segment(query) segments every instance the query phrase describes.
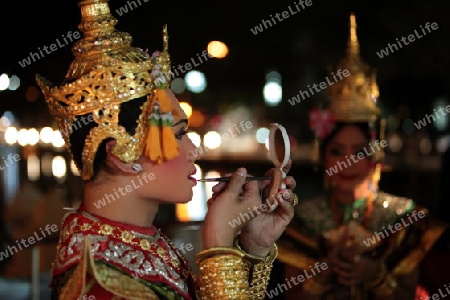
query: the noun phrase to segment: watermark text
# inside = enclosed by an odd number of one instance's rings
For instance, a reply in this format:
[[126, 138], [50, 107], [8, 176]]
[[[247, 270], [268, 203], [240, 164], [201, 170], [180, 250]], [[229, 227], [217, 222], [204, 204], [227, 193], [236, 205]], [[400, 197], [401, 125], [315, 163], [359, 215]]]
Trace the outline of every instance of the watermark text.
[[11, 255], [15, 254], [20, 251], [24, 248], [26, 248], [32, 245], [50, 235], [57, 232], [59, 227], [55, 224], [51, 225], [47, 224], [44, 228], [40, 227], [40, 234], [36, 231], [34, 232], [34, 236], [31, 236], [26, 239], [22, 238], [20, 242], [16, 239], [16, 246], [8, 246], [4, 251], [0, 251], [0, 261], [7, 258]]
[[113, 192], [113, 193], [104, 194], [104, 197], [100, 200], [99, 200], [93, 204], [98, 210], [102, 207], [107, 205], [107, 203], [109, 203], [113, 202], [118, 199], [122, 196], [124, 196], [128, 193], [132, 192], [132, 191], [141, 187], [150, 181], [155, 179], [155, 174], [153, 173], [142, 173], [144, 174], [138, 176], [136, 180], [140, 183], [138, 184], [137, 185], [134, 179], [131, 180], [131, 184], [126, 185], [125, 187], [121, 187], [117, 188], [117, 191], [114, 187]]
[[[352, 160], [354, 164], [355, 163], [369, 156], [370, 156], [376, 152], [381, 150], [380, 145], [384, 148], [388, 145], [387, 141], [383, 139], [380, 143], [377, 139], [373, 146], [370, 142], [369, 144], [371, 152], [368, 152], [367, 148], [365, 147], [363, 148], [364, 152], [358, 152], [357, 155], [351, 154], [349, 159], [346, 155], [346, 159], [347, 163], [344, 161], [340, 161], [333, 167], [328, 168], [330, 169], [325, 170], [328, 175], [328, 176], [332, 176], [333, 174], [337, 174], [339, 171], [349, 167], [352, 165]], [[374, 149], [375, 146], [378, 149]]]
[[275, 13], [275, 15], [270, 15], [268, 20], [262, 19], [260, 24], [250, 29], [250, 31], [254, 34], [252, 35], [256, 35], [284, 20], [285, 20], [312, 5], [312, 0], [300, 0], [297, 2], [294, 1], [293, 6], [289, 5], [287, 10], [280, 13]]
[[299, 93], [293, 97], [287, 100], [293, 106], [299, 103], [303, 100], [312, 96], [315, 92], [319, 92], [334, 84], [345, 77], [349, 77], [350, 73], [347, 69], [342, 70], [340, 69], [335, 72], [337, 73], [332, 72], [332, 76], [334, 81], [330, 81], [329, 77], [327, 76], [324, 81], [323, 81], [318, 84], [314, 83], [312, 86], [308, 85], [309, 94], [307, 90], [303, 91], [299, 89]]
[[301, 283], [309, 279], [323, 271], [328, 269], [328, 265], [324, 262], [320, 263], [316, 262], [314, 266], [310, 266], [310, 272], [303, 270], [303, 274], [298, 275], [297, 277], [292, 276], [291, 278], [285, 278], [286, 283], [278, 283], [275, 288], [266, 292], [267, 298], [271, 299], [276, 296], [278, 296], [284, 292]]
[[433, 30], [437, 30], [439, 28], [437, 23], [435, 22], [431, 23], [427, 22], [424, 26], [420, 25], [421, 31], [424, 35], [420, 35], [420, 33], [415, 29], [413, 34], [409, 34], [407, 37], [403, 36], [399, 39], [400, 38], [396, 38], [396, 43], [394, 42], [393, 44], [389, 43], [387, 47], [375, 53], [381, 58], [379, 59], [381, 59], [400, 49], [404, 46], [408, 45], [413, 42], [423, 37], [429, 33]]

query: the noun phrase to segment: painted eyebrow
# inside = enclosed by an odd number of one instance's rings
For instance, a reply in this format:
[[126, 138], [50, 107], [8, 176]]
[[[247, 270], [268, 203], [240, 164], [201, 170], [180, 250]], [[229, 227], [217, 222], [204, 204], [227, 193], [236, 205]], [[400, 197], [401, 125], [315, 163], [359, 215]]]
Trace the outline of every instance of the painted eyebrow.
[[188, 124], [188, 120], [186, 119], [182, 119], [180, 120], [172, 126], [174, 127], [177, 126], [179, 124], [184, 123], [182, 122], [186, 123], [187, 126]]

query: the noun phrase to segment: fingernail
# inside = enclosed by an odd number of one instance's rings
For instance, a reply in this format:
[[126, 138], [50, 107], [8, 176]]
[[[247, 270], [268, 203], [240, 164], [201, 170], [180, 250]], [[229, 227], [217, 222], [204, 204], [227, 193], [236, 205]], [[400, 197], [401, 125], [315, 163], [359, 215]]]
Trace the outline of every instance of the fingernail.
[[244, 168], [239, 168], [236, 172], [236, 174], [242, 177], [246, 176], [246, 169]]

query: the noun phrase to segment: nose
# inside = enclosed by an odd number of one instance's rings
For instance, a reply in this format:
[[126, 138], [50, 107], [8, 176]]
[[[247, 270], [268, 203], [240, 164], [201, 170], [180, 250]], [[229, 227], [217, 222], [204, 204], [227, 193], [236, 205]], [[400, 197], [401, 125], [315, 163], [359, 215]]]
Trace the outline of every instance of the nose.
[[187, 149], [187, 159], [192, 162], [196, 162], [195, 161], [200, 159], [203, 155], [204, 150], [205, 150], [203, 146], [201, 145], [198, 147], [197, 148], [189, 137], [186, 137]]

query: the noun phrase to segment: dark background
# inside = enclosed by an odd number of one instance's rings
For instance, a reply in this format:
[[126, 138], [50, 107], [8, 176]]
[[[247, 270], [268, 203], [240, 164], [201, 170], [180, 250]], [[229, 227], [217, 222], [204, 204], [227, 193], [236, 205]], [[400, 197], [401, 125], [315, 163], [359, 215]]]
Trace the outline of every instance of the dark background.
[[[285, 101], [309, 84], [321, 81], [329, 73], [328, 66], [337, 64], [344, 54], [348, 37], [349, 13], [355, 11], [362, 58], [377, 71], [381, 95], [379, 100], [388, 114], [403, 114], [399, 117], [419, 118], [432, 111], [431, 102], [438, 97], [449, 97], [449, 65], [450, 9], [447, 1], [316, 1], [309, 7], [255, 36], [249, 30], [271, 15], [286, 10], [290, 4], [294, 8], [294, 1], [274, 1], [247, 3], [240, 1], [211, 2], [171, 1], [140, 1], [141, 5], [121, 17], [114, 11], [128, 2], [126, 1], [110, 0], [111, 13], [119, 20], [117, 29], [131, 33], [136, 46], [153, 50], [161, 49], [161, 29], [164, 24], [168, 24], [173, 65], [183, 64], [203, 51], [210, 40], [221, 40], [229, 46], [229, 56], [221, 60], [212, 59], [198, 67], [207, 77], [208, 87], [206, 92], [191, 100], [212, 110], [220, 103], [230, 104], [241, 101], [263, 105], [262, 90], [265, 72], [271, 69], [277, 70], [283, 77], [283, 102], [279, 107], [266, 111], [273, 117], [285, 116], [291, 119], [305, 116], [307, 109], [312, 103], [325, 97], [325, 93], [318, 93], [313, 100], [293, 108]], [[0, 93], [2, 107], [16, 110], [22, 115], [27, 111], [46, 110], [42, 99], [30, 105], [22, 95], [28, 85], [35, 84], [34, 75], [38, 72], [57, 84], [61, 81], [72, 58], [70, 46], [64, 47], [23, 68], [17, 63], [39, 47], [49, 45], [69, 31], [76, 31], [80, 20], [80, 12], [75, 1], [10, 1], [2, 3], [0, 23], [2, 30], [2, 39], [0, 71], [18, 75], [23, 82], [19, 91]], [[427, 22], [438, 22], [439, 29], [382, 59], [375, 53], [402, 36], [407, 36]]]
[[[449, 100], [450, 6], [447, 1], [330, 1], [312, 0], [312, 5], [254, 36], [250, 30], [272, 14], [294, 7], [294, 1], [273, 1], [245, 3], [241, 1], [210, 2], [172, 1], [141, 1], [140, 5], [121, 17], [115, 11], [131, 1], [110, 0], [111, 13], [119, 20], [116, 29], [132, 33], [135, 46], [157, 50], [162, 46], [161, 32], [164, 24], [168, 24], [170, 39], [170, 49], [173, 65], [184, 64], [203, 51], [210, 40], [220, 40], [228, 45], [230, 52], [225, 59], [211, 59], [196, 68], [205, 73], [208, 83], [206, 91], [201, 94], [184, 95], [195, 108], [201, 109], [210, 116], [218, 114], [226, 108], [243, 103], [263, 115], [266, 121], [281, 122], [298, 141], [308, 143], [314, 138], [308, 127], [308, 113], [310, 108], [327, 97], [324, 91], [293, 107], [286, 101], [310, 84], [322, 81], [329, 73], [329, 67], [336, 65], [345, 54], [348, 37], [349, 14], [355, 12], [358, 27], [357, 31], [363, 60], [376, 71], [380, 94], [379, 102], [385, 117], [389, 118], [388, 133], [397, 133], [405, 145], [400, 153], [388, 153], [388, 162], [395, 168], [382, 176], [381, 187], [388, 191], [411, 197], [434, 208], [440, 196], [440, 158], [442, 153], [437, 150], [436, 141], [447, 134], [449, 130], [439, 131], [432, 125], [415, 131], [410, 120], [417, 121], [433, 111], [437, 99]], [[28, 101], [25, 94], [28, 87], [35, 85], [34, 77], [37, 72], [55, 83], [60, 83], [72, 59], [71, 46], [66, 46], [23, 68], [17, 63], [39, 48], [51, 44], [69, 31], [75, 32], [80, 21], [80, 12], [76, 1], [2, 1], [0, 24], [2, 29], [0, 72], [19, 75], [22, 84], [18, 90], [0, 92], [1, 113], [11, 109], [16, 115], [21, 127], [43, 127], [53, 122], [41, 95], [36, 101]], [[262, 89], [265, 82], [265, 73], [270, 70], [276, 70], [282, 74], [283, 100], [277, 107], [269, 107], [264, 104]], [[436, 22], [440, 28], [381, 59], [375, 54], [397, 38], [411, 34], [427, 22]], [[320, 177], [307, 162], [298, 162], [292, 169], [302, 183]], [[418, 148], [423, 137], [430, 139], [433, 146], [430, 154], [422, 155]], [[305, 196], [313, 193], [309, 185], [305, 184]], [[221, 162], [227, 167], [230, 162]]]

